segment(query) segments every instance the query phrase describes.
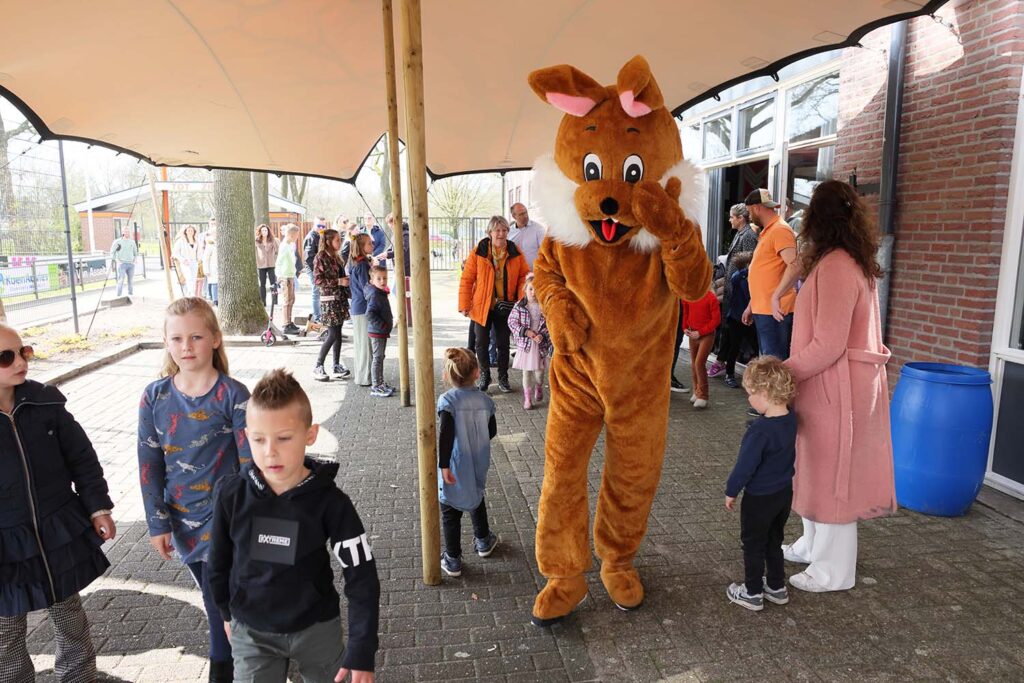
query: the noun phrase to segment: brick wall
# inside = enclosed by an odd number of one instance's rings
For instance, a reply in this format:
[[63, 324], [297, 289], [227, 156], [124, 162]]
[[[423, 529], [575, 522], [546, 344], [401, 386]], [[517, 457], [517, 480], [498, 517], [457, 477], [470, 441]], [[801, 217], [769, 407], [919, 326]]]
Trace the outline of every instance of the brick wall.
[[[1024, 4], [1017, 0], [976, 0], [950, 3], [937, 14], [951, 29], [928, 17], [912, 20], [908, 34], [906, 75], [897, 194], [896, 233], [887, 341], [894, 353], [894, 370], [908, 360], [934, 360], [981, 366], [988, 364], [1003, 234], [1024, 47]], [[836, 176], [844, 179], [856, 164], [859, 183], [878, 183], [880, 175], [886, 59], [889, 31], [883, 28], [864, 39], [870, 50], [849, 50], [841, 75], [839, 143], [836, 158]]]

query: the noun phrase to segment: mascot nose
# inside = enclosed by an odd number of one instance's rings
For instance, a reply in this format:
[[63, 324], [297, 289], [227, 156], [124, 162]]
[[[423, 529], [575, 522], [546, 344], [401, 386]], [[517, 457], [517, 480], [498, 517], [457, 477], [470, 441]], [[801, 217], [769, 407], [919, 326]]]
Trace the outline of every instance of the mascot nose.
[[618, 203], [613, 197], [606, 197], [600, 202], [599, 209], [606, 215], [611, 216], [619, 212], [619, 207]]

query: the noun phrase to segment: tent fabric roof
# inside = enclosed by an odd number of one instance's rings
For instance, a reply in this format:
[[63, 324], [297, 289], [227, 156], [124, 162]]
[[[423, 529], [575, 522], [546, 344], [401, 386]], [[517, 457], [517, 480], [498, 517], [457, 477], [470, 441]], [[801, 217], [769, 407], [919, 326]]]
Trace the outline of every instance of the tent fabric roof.
[[[0, 92], [14, 102], [43, 136], [94, 142], [139, 156], [159, 165], [234, 168], [303, 174], [351, 181], [386, 127], [381, 8], [374, 0], [289, 0], [285, 2], [209, 2], [205, 0], [107, 0], [101, 4], [68, 0], [30, 3], [0, 0], [3, 39], [0, 43]], [[668, 103], [676, 112], [743, 79], [770, 74], [801, 56], [854, 43], [866, 32], [884, 23], [935, 11], [946, 0], [730, 0], [520, 0], [515, 3], [446, 0], [423, 2], [424, 70], [428, 168], [435, 177], [459, 173], [529, 168], [537, 156], [550, 150], [561, 113], [539, 101], [525, 82], [528, 72], [540, 67], [569, 62], [603, 83], [613, 83], [621, 65], [636, 53], [647, 57]]]

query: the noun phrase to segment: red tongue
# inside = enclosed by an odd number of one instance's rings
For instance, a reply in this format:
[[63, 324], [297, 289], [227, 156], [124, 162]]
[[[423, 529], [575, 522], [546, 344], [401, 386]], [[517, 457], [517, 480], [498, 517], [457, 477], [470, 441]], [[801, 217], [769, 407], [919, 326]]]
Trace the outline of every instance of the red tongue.
[[610, 242], [615, 236], [617, 222], [611, 219], [604, 219], [602, 222], [602, 233], [605, 240]]

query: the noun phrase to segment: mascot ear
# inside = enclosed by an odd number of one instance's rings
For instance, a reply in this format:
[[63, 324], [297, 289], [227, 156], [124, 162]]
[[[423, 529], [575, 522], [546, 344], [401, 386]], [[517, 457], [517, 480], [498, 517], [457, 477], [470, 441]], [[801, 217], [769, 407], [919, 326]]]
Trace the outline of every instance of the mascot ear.
[[631, 117], [638, 118], [664, 106], [664, 98], [651, 72], [648, 62], [641, 56], [637, 55], [624, 65], [618, 74], [617, 83], [617, 89], [622, 108]]
[[600, 102], [608, 98], [606, 88], [584, 73], [569, 65], [559, 65], [534, 71], [527, 77], [531, 87], [540, 98], [563, 112], [578, 117], [585, 116]]

